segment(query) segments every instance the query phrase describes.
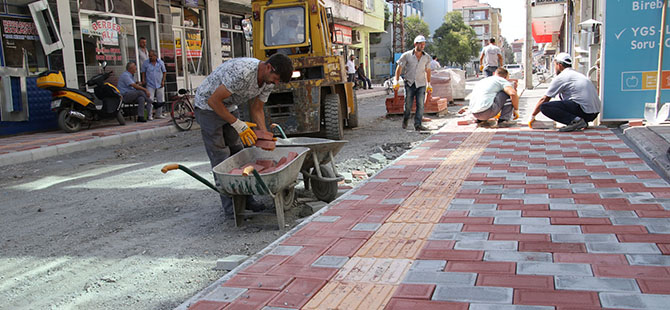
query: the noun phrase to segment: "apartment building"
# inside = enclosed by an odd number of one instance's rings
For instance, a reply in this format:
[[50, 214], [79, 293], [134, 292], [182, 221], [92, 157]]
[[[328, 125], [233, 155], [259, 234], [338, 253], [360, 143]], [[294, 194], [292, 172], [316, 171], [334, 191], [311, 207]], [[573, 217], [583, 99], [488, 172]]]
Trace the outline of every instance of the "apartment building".
[[478, 41], [479, 39], [484, 47], [488, 43], [488, 39], [494, 38], [499, 42], [501, 36], [500, 23], [502, 20], [501, 9], [492, 7], [488, 4], [480, 2], [476, 0], [453, 0], [453, 10], [461, 12], [464, 22], [472, 27], [477, 35]]

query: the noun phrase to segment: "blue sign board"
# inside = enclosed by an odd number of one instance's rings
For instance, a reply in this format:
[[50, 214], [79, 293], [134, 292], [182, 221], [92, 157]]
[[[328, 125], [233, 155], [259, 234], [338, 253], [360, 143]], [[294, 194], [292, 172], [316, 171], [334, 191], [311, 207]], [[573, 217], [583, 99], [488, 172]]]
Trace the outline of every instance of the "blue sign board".
[[[644, 117], [644, 106], [646, 102], [655, 102], [657, 73], [661, 24], [663, 0], [618, 0], [606, 2], [605, 8], [603, 66], [602, 78], [603, 120], [620, 120], [639, 119]], [[670, 32], [666, 22], [665, 33], [661, 102], [670, 102]], [[670, 21], [670, 15], [667, 20]]]

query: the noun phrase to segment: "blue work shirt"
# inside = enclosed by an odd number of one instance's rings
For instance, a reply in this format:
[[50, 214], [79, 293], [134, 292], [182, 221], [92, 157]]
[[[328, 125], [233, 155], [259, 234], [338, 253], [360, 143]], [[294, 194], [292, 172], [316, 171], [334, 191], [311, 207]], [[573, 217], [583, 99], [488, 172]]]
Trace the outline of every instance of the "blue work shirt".
[[144, 74], [145, 72], [146, 84], [147, 87], [156, 89], [161, 87], [161, 82], [163, 78], [163, 74], [166, 70], [163, 60], [157, 59], [156, 64], [152, 64], [148, 58], [142, 65], [141, 69]]
[[122, 95], [124, 95], [129, 92], [134, 90], [136, 89], [129, 85], [136, 83], [134, 77], [130, 72], [126, 71], [120, 75], [118, 82], [118, 88]]

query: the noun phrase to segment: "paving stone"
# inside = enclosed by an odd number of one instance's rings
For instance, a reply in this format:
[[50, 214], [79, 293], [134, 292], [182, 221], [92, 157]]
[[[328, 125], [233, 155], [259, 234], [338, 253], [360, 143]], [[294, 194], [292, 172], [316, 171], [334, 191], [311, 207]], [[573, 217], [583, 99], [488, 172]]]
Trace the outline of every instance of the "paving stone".
[[400, 204], [406, 199], [402, 198], [396, 198], [394, 199], [386, 199], [381, 202], [381, 204]]
[[221, 259], [217, 260], [216, 266], [215, 269], [218, 270], [232, 270], [243, 262], [249, 257], [245, 255], [231, 255]]
[[474, 286], [477, 275], [476, 273], [448, 272], [440, 272], [417, 270], [410, 270], [402, 282], [403, 283], [412, 283], [435, 284], [449, 286]]
[[448, 207], [448, 210], [496, 210], [498, 205], [494, 204], [476, 204], [472, 203], [468, 204], [468, 203], [461, 204], [453, 203], [453, 200]]
[[670, 304], [670, 295], [642, 294], [620, 293], [600, 293], [599, 295], [601, 303], [603, 307], [616, 308], [641, 309], [667, 309], [668, 304]]
[[459, 232], [463, 229], [463, 224], [461, 223], [439, 223], [434, 225], [433, 232]]
[[670, 266], [670, 256], [666, 255], [644, 254], [630, 254], [625, 256], [630, 264], [633, 265], [658, 266]]
[[368, 195], [348, 195], [341, 198], [344, 200], [364, 200], [368, 198]]
[[381, 223], [358, 223], [350, 230], [355, 231], [376, 231], [381, 227]]
[[651, 193], [645, 192], [634, 192], [630, 193], [601, 193], [598, 195], [602, 198], [612, 199], [613, 198], [623, 198], [631, 200], [643, 199], [648, 198], [654, 198], [654, 197]]
[[322, 201], [317, 201], [313, 202], [308, 202], [306, 203], [311, 209], [313, 214], [317, 212], [324, 207], [328, 205], [328, 204]]
[[439, 272], [443, 271], [446, 265], [447, 261], [445, 260], [415, 260], [412, 264], [410, 271], [428, 271]]
[[[595, 185], [591, 183], [577, 183], [575, 184], [552, 184], [548, 185], [548, 189], [564, 189], [583, 188], [595, 188]], [[581, 176], [585, 176], [590, 175], [590, 172], [583, 170], [583, 174], [581, 174]], [[567, 173], [570, 175], [570, 172]], [[581, 170], [580, 173], [582, 172]]]
[[484, 188], [480, 190], [480, 194], [522, 194], [526, 191], [522, 188], [510, 188], [492, 189]]
[[618, 240], [614, 234], [551, 234], [551, 238], [552, 242], [561, 243], [582, 243], [589, 242], [593, 243], [600, 242], [618, 242]]
[[589, 264], [554, 263], [542, 262], [517, 262], [517, 274], [525, 274], [548, 275], [575, 275], [580, 276], [589, 275], [593, 275]]
[[611, 218], [628, 217], [637, 218], [638, 216], [634, 211], [630, 211], [608, 210], [577, 210], [579, 217], [607, 217]]
[[341, 218], [341, 216], [317, 216], [312, 219], [313, 222], [324, 222], [331, 223], [335, 222]]
[[469, 310], [553, 310], [556, 309], [552, 306], [537, 306], [515, 305], [491, 304], [470, 303]]
[[549, 218], [529, 217], [495, 217], [494, 224], [520, 225], [550, 225], [550, 221]]
[[473, 204], [475, 203], [475, 199], [462, 199], [458, 198], [460, 199], [452, 199], [451, 204]]
[[433, 231], [430, 236], [429, 240], [489, 240], [489, 232], [453, 232]]
[[304, 247], [300, 246], [292, 246], [280, 245], [273, 249], [268, 255], [281, 255], [290, 256], [294, 255]]
[[555, 289], [574, 290], [596, 291], [601, 292], [606, 291], [627, 292], [640, 292], [637, 284], [634, 279], [612, 278], [591, 277], [577, 276], [567, 276], [557, 275], [555, 278]]
[[656, 234], [669, 234], [670, 232], [670, 225], [662, 225], [653, 224], [649, 225], [646, 225], [647, 229], [648, 229], [649, 233]]
[[451, 301], [472, 302], [498, 303], [501, 304], [511, 304], [513, 299], [513, 288], [493, 287], [487, 287], [483, 286], [475, 287], [460, 287], [446, 286], [438, 284], [433, 295], [432, 299], [435, 300]]
[[473, 210], [468, 213], [469, 218], [470, 217], [521, 217], [522, 213], [521, 214], [521, 210]]
[[555, 234], [553, 233], [562, 234], [578, 234], [582, 233], [580, 226], [574, 225], [521, 225], [521, 233], [544, 233]]
[[550, 203], [549, 205], [549, 209], [552, 210], [582, 210], [580, 211], [587, 210], [605, 210], [603, 206], [598, 204], [576, 204], [554, 203]]
[[371, 179], [368, 179], [367, 182], [374, 183], [385, 183], [389, 181], [389, 179], [380, 179], [375, 178]]
[[588, 252], [593, 253], [611, 253], [634, 254], [661, 254], [661, 253], [657, 246], [653, 243], [586, 243], [586, 247]]
[[585, 194], [606, 193], [622, 193], [622, 190], [619, 188], [613, 188], [615, 187], [609, 188], [589, 188], [579, 187], [577, 188], [572, 188], [572, 192], [576, 194]]
[[340, 268], [346, 264], [346, 263], [349, 259], [349, 257], [343, 256], [320, 256], [313, 264], [312, 262], [312, 267], [336, 268]]
[[225, 302], [231, 302], [249, 290], [245, 288], [227, 287], [219, 286], [207, 295], [201, 299], [206, 300]]
[[536, 252], [525, 252], [503, 251], [486, 251], [484, 254], [484, 261], [509, 261], [514, 262], [531, 261], [544, 262], [553, 262], [552, 253]]
[[260, 310], [297, 310], [296, 308], [292, 308], [278, 307], [265, 306]]
[[516, 241], [496, 241], [466, 240], [457, 241], [453, 249], [462, 250], [483, 250], [487, 251], [506, 250], [517, 250], [518, 244]]

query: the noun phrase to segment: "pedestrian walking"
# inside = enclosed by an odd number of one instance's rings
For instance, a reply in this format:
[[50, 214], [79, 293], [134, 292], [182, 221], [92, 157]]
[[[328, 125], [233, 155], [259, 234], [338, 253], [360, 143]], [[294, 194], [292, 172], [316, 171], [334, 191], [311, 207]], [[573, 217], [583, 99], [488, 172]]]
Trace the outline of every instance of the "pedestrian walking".
[[[588, 127], [588, 123], [597, 118], [602, 106], [596, 89], [592, 82], [582, 74], [576, 71], [571, 68], [572, 60], [569, 54], [565, 53], [559, 53], [554, 60], [554, 64], [557, 75], [551, 82], [545, 94], [538, 102], [533, 112], [529, 125], [531, 128], [537, 114], [541, 112], [546, 116], [553, 120], [566, 125], [558, 130], [562, 132], [567, 132], [585, 129]], [[561, 100], [550, 101], [553, 97], [558, 95]]]
[[495, 38], [491, 38], [488, 45], [481, 50], [480, 57], [480, 71], [483, 71], [486, 77], [492, 76], [498, 67], [502, 66], [503, 60], [501, 49], [495, 45]]
[[140, 37], [138, 42], [139, 62], [140, 66], [147, 60], [149, 59], [149, 51], [146, 46], [147, 41], [145, 37]]
[[138, 103], [137, 114], [137, 122], [146, 122], [147, 120], [144, 116], [145, 110], [147, 111], [149, 120], [152, 120], [151, 116], [152, 110], [152, 100], [149, 91], [139, 83], [135, 81], [135, 75], [137, 71], [137, 66], [133, 61], [126, 64], [126, 71], [121, 74], [118, 81], [118, 88], [123, 98], [123, 102], [128, 103]]
[[467, 108], [480, 125], [485, 126], [489, 125], [489, 120], [500, 113], [500, 116], [497, 123], [498, 127], [509, 127], [517, 124], [513, 120], [517, 119], [519, 115], [519, 98], [513, 84], [507, 80], [508, 72], [505, 68], [498, 68], [491, 77], [487, 77], [479, 81], [473, 89], [470, 101], [469, 106], [460, 110], [459, 113], [463, 113]]
[[436, 70], [441, 68], [441, 66], [437, 59], [437, 56], [433, 56], [432, 60], [430, 64], [431, 70]]
[[[166, 76], [166, 68], [163, 61], [159, 59], [155, 50], [149, 50], [149, 59], [142, 64], [142, 80], [144, 83], [146, 88], [149, 92], [149, 96], [158, 106], [155, 110], [155, 119], [162, 119], [163, 106], [165, 103], [165, 95], [164, 88]], [[151, 115], [149, 115], [149, 120], [152, 120]]]
[[429, 129], [422, 125], [423, 112], [426, 90], [430, 96], [432, 92], [432, 87], [430, 83], [431, 77], [430, 65], [431, 57], [424, 52], [426, 41], [424, 35], [418, 35], [414, 40], [414, 49], [403, 53], [397, 62], [397, 67], [393, 81], [393, 89], [398, 91], [399, 85], [398, 81], [402, 73], [405, 87], [405, 102], [402, 129], [407, 128], [413, 102], [416, 101], [416, 108], [414, 122], [414, 126], [415, 130], [420, 131], [428, 130]]
[[[265, 118], [263, 107], [276, 83], [282, 82], [286, 83], [290, 81], [293, 71], [293, 64], [289, 57], [278, 52], [263, 62], [254, 58], [235, 58], [227, 61], [217, 67], [202, 83], [197, 89], [194, 102], [196, 119], [200, 125], [204, 145], [212, 167], [216, 166], [230, 156], [242, 150], [245, 145], [250, 146], [255, 144], [256, 135], [250, 128], [255, 127], [266, 131]], [[222, 205], [226, 218], [234, 218], [232, 198], [221, 195]], [[245, 122], [239, 119], [239, 107], [251, 104], [250, 115], [254, 123]], [[256, 211], [261, 211], [265, 207], [254, 200], [251, 195], [247, 197], [247, 208]]]
[[350, 57], [345, 66], [347, 71], [348, 78], [348, 82], [354, 82], [356, 72], [355, 63], [354, 64], [355, 57], [354, 55], [350, 55]]

